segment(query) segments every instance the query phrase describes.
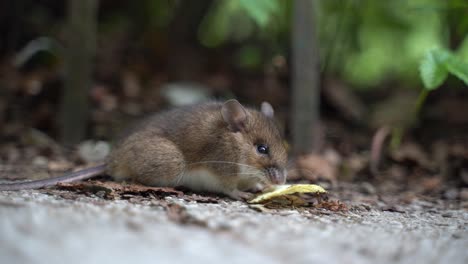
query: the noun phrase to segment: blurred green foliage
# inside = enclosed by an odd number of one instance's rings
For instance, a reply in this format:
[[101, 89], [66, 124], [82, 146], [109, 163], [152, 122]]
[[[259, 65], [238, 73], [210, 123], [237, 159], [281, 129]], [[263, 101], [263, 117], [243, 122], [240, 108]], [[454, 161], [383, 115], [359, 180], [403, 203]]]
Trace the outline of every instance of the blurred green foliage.
[[[379, 86], [389, 81], [405, 82], [407, 87], [422, 86], [418, 74], [418, 65], [427, 52], [436, 48], [452, 48], [460, 46], [459, 56], [463, 60], [468, 60], [468, 0], [397, 0], [387, 1], [365, 0], [317, 0], [316, 17], [322, 69], [328, 74], [338, 75], [358, 88], [370, 88]], [[261, 60], [265, 45], [269, 47], [270, 57], [280, 54], [284, 55], [288, 52], [292, 1], [278, 0], [258, 0], [252, 1], [220, 0], [214, 2], [199, 28], [199, 38], [201, 43], [208, 47], [216, 47], [228, 43], [248, 43], [248, 48], [241, 52], [240, 66], [252, 67], [267, 61], [268, 57]]]
[[[417, 78], [418, 62], [427, 49], [444, 46], [444, 41], [440, 11], [428, 8], [427, 5], [438, 1], [370, 1], [354, 1], [346, 8], [335, 11], [343, 13], [339, 16], [344, 17], [343, 28], [339, 33], [343, 39], [338, 43], [345, 43], [344, 51], [340, 51], [339, 57], [332, 53], [332, 69], [340, 73], [348, 80], [359, 87], [369, 87], [378, 85], [382, 81], [394, 79], [401, 79], [407, 82], [414, 82]], [[322, 34], [337, 34], [331, 30]], [[329, 44], [333, 46], [334, 42]]]
[[290, 8], [291, 1], [265, 0], [258, 0], [254, 1], [246, 0], [222, 0], [213, 2], [212, 6], [200, 26], [199, 33], [199, 38], [202, 44], [211, 47], [216, 47], [228, 41], [239, 42], [247, 40], [251, 38], [255, 35], [261, 40], [270, 40], [278, 34], [287, 31], [289, 26]]

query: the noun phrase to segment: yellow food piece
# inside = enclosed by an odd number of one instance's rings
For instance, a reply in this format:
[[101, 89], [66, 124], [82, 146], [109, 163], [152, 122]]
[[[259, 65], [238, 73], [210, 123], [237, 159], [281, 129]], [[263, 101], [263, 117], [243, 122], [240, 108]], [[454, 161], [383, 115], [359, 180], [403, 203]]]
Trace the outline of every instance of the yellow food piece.
[[261, 194], [248, 202], [251, 203], [261, 203], [277, 197], [284, 196], [292, 194], [301, 193], [313, 193], [317, 194], [326, 193], [326, 190], [320, 186], [312, 184], [297, 184], [293, 185], [279, 185], [275, 187], [272, 191], [265, 193]]

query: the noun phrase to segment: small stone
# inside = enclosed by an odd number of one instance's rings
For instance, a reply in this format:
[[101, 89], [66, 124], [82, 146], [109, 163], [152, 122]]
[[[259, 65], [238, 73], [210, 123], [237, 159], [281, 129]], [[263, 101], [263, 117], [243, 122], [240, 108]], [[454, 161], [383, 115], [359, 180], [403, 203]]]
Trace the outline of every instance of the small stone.
[[376, 191], [375, 187], [371, 184], [367, 182], [363, 182], [361, 185], [361, 190], [362, 188], [363, 193], [368, 194], [375, 194], [376, 192]]
[[210, 99], [210, 89], [201, 84], [192, 82], [176, 82], [174, 83], [167, 83], [161, 87], [161, 93], [164, 98], [169, 101], [170, 104], [174, 106], [180, 106], [193, 104], [202, 102]]
[[110, 144], [106, 142], [102, 141], [96, 141], [98, 142], [90, 141], [85, 141], [79, 145], [78, 150], [79, 156], [85, 161], [89, 163], [103, 161], [109, 153], [110, 151]]
[[443, 195], [444, 197], [445, 198], [451, 200], [457, 199], [459, 193], [457, 189], [450, 189], [446, 191], [445, 191]]
[[106, 192], [104, 191], [98, 191], [97, 193], [96, 191], [96, 196], [100, 198], [104, 198], [106, 194]]
[[47, 167], [48, 163], [48, 159], [46, 157], [42, 156], [38, 156], [34, 158], [32, 164], [33, 162], [33, 165], [40, 167]]
[[448, 213], [444, 213], [440, 216], [447, 218], [452, 218], [453, 217], [453, 213], [447, 212]]
[[371, 211], [371, 207], [369, 205], [365, 204], [361, 204], [361, 208], [362, 208], [367, 211]]

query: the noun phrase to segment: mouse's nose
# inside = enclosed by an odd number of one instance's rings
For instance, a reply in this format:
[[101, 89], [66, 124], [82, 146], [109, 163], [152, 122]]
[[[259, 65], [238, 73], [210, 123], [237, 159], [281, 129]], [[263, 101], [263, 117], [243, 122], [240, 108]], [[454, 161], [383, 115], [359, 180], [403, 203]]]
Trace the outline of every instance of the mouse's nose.
[[265, 170], [270, 180], [273, 184], [284, 184], [286, 181], [286, 172], [285, 170], [281, 170], [276, 167], [267, 167]]

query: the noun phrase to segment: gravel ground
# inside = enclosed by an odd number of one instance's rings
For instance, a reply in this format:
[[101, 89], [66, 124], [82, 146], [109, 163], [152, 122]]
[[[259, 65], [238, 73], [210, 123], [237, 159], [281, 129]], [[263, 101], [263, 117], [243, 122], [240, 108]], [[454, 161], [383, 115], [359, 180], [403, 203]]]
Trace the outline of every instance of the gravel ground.
[[[221, 200], [217, 203], [201, 203], [172, 197], [134, 202], [130, 200], [106, 200], [93, 195], [80, 195], [72, 199], [64, 197], [60, 192], [50, 194], [43, 191], [23, 191], [19, 192], [0, 192], [0, 263], [171, 263], [412, 263], [468, 263], [468, 209], [429, 209], [417, 201], [403, 207], [403, 211], [392, 212], [370, 208], [345, 212], [324, 211], [320, 213], [309, 211], [282, 210], [270, 213], [258, 212], [248, 207], [245, 203], [226, 200]], [[172, 214], [167, 211], [167, 204], [176, 209]]]

